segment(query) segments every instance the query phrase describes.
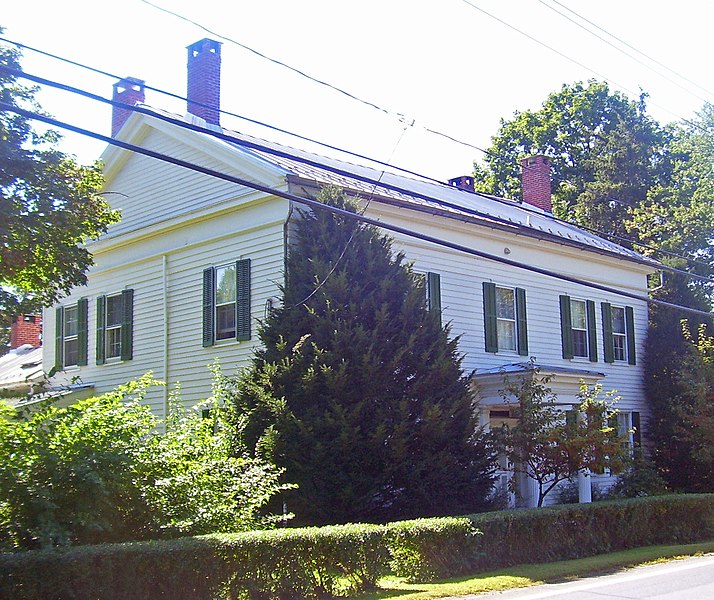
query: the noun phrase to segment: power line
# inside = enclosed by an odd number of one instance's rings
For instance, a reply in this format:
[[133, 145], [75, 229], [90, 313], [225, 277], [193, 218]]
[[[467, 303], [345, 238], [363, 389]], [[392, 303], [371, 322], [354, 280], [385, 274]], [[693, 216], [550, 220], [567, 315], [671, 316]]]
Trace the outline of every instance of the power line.
[[[549, 4], [544, 0], [538, 0], [542, 5], [561, 16], [570, 22], [606, 44], [669, 82], [705, 103], [709, 102], [710, 100], [701, 96], [673, 79], [662, 73], [644, 61], [612, 43], [604, 37], [578, 22], [557, 8]], [[562, 7], [583, 20], [603, 31], [600, 27], [595, 26], [594, 24], [566, 6], [555, 0], [551, 0], [556, 4]], [[617, 40], [641, 54], [643, 54], [620, 39]], [[608, 33], [611, 37], [615, 37]]]
[[647, 54], [615, 35], [609, 32], [600, 26], [563, 4], [557, 0], [550, 0], [576, 16], [625, 46], [636, 52], [648, 60], [694, 86], [698, 88], [709, 96], [714, 96], [714, 92], [710, 91], [694, 81], [688, 78]]
[[[485, 221], [487, 226], [498, 224], [500, 229], [512, 230], [514, 225], [511, 221], [494, 215], [435, 198], [429, 194], [425, 194], [400, 186], [381, 181], [384, 171], [377, 179], [345, 170], [331, 165], [264, 144], [237, 138], [223, 132], [210, 129], [143, 107], [108, 99], [90, 92], [8, 67], [0, 66], [0, 72], [5, 72], [18, 77], [26, 78], [37, 83], [81, 95], [87, 98], [150, 116], [182, 128], [199, 132], [237, 145], [295, 161], [315, 167], [374, 186], [378, 186], [392, 191], [416, 197], [441, 206], [464, 213]], [[682, 275], [712, 284], [714, 280], [697, 274], [660, 264], [657, 269]], [[507, 205], [514, 206], [512, 203], [496, 197], [483, 196]], [[559, 243], [565, 242], [559, 235], [546, 236]], [[533, 210], [525, 209], [534, 214], [545, 216]], [[555, 221], [571, 224], [549, 216]], [[523, 209], [526, 205], [520, 205]]]
[[[634, 92], [626, 86], [602, 74], [590, 67], [580, 62], [571, 56], [558, 50], [497, 16], [476, 5], [470, 0], [461, 0], [467, 5], [491, 18], [541, 46], [553, 52], [572, 63], [592, 73], [598, 77], [613, 84], [636, 98], [639, 94]], [[702, 130], [707, 131], [705, 128], [692, 121], [685, 118], [673, 111], [653, 101], [652, 104], [669, 113], [678, 119]]]
[[[389, 169], [393, 169], [444, 186], [444, 182], [404, 168], [392, 165], [388, 162], [382, 161], [310, 138], [239, 114], [219, 109], [220, 113], [235, 117], [240, 119], [338, 152], [347, 155], [352, 156]], [[711, 266], [700, 261], [608, 232], [604, 232], [581, 224], [552, 216], [551, 218], [557, 222], [578, 227], [602, 236], [616, 239], [687, 261], [691, 263], [711, 268]], [[122, 77], [97, 68], [62, 57], [0, 36], [0, 40], [43, 55], [116, 80]], [[424, 128], [428, 132], [493, 156], [493, 154], [474, 145], [432, 129]], [[185, 102], [187, 98], [171, 92], [144, 84], [145, 89], [151, 90]], [[476, 191], [477, 195], [511, 206], [514, 202]], [[62, 85], [52, 81], [32, 76], [33, 81], [58, 88]], [[86, 95], [90, 93], [68, 86], [63, 86], [66, 91]], [[103, 97], [92, 95], [93, 99], [111, 103]], [[555, 183], [570, 183], [566, 180], [554, 178]], [[28, 76], [25, 72], [17, 71], [15, 76]], [[197, 106], [212, 108], [205, 104], [196, 101]], [[525, 203], [520, 205], [523, 210], [530, 210]], [[681, 274], [693, 275], [685, 271], [676, 270]], [[121, 106], [134, 110], [130, 104]], [[533, 168], [523, 164], [521, 168]], [[535, 211], [529, 211], [535, 214], [540, 214]], [[466, 210], [456, 206], [461, 210]]]
[[281, 198], [319, 210], [324, 210], [383, 229], [488, 260], [578, 285], [655, 305], [665, 306], [693, 314], [710, 317], [713, 313], [675, 304], [592, 282], [491, 254], [472, 248], [369, 217], [327, 205], [315, 200], [303, 197], [258, 183], [224, 173], [107, 136], [37, 113], [0, 101], [0, 109], [16, 113], [25, 117], [96, 139], [112, 145], [184, 168]]

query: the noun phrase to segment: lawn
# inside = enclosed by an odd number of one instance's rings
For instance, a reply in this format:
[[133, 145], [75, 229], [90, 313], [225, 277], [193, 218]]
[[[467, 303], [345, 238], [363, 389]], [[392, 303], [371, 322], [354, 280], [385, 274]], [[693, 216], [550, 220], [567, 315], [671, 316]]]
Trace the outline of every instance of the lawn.
[[552, 563], [522, 565], [479, 574], [477, 576], [445, 580], [432, 583], [409, 583], [397, 578], [385, 578], [379, 581], [380, 590], [355, 596], [355, 600], [379, 600], [389, 598], [397, 598], [401, 600], [421, 600], [505, 590], [520, 587], [571, 580], [591, 575], [610, 573], [631, 567], [682, 558], [714, 552], [714, 540], [693, 544], [644, 547], [585, 558]]

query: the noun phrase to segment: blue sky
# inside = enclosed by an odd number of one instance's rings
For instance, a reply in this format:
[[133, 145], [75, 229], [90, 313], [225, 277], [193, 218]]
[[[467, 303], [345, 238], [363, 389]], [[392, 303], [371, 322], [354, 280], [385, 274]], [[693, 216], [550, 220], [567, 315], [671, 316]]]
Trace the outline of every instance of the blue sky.
[[[508, 118], [514, 111], [538, 108], [545, 96], [565, 83], [600, 78], [633, 97], [642, 89], [650, 93], [649, 112], [663, 123], [692, 116], [705, 100], [714, 101], [714, 71], [711, 67], [714, 4], [693, 0], [666, 1], [482, 0], [263, 0], [256, 2], [213, 0], [150, 0], [199, 24], [191, 24], [140, 0], [117, 2], [28, 0], [4, 6], [0, 22], [7, 38], [119, 75], [143, 78], [149, 85], [185, 96], [186, 46], [210, 34], [200, 25], [387, 109], [388, 113], [358, 103], [225, 40], [222, 47], [223, 88], [222, 108], [443, 180], [470, 172], [472, 162], [483, 155], [477, 150], [426, 132], [431, 128], [482, 148], [487, 148], [501, 118]], [[60, 92], [43, 91], [38, 98], [45, 109], [60, 119], [104, 133], [109, 131], [110, 108]], [[109, 96], [113, 80], [24, 51], [25, 70]], [[556, 10], [578, 19], [568, 8], [671, 69], [673, 73], [637, 54], [648, 67], [634, 61], [559, 15]], [[87, 163], [100, 155], [104, 144], [67, 134], [62, 147]], [[272, 140], [275, 134], [231, 118], [224, 118], [223, 125]], [[184, 105], [149, 91], [146, 103], [182, 113]]]

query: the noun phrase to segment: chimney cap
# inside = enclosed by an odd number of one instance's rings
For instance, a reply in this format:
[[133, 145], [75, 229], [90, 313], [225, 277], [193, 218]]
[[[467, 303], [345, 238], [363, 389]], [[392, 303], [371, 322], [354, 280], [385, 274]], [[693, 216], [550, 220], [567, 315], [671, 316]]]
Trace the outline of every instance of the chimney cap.
[[454, 178], [448, 179], [448, 184], [452, 187], [456, 187], [456, 188], [471, 192], [474, 192], [474, 177], [469, 175], [465, 175]]

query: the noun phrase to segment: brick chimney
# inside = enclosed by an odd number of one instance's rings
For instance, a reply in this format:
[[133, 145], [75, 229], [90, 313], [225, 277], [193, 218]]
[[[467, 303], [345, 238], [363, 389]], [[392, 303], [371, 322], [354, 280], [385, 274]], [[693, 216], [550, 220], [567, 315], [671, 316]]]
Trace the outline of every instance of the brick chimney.
[[471, 176], [462, 176], [454, 178], [448, 180], [449, 185], [467, 191], [474, 192], [474, 178]]
[[[119, 102], [133, 106], [133, 105], [144, 102], [145, 98], [145, 81], [129, 77], [120, 80], [113, 85], [113, 100]], [[112, 125], [111, 136], [115, 137], [126, 121], [132, 113], [131, 109], [122, 107], [114, 106], [112, 116]]]
[[552, 213], [551, 190], [550, 161], [546, 156], [540, 155], [523, 158], [521, 162], [522, 168], [522, 182], [523, 202], [537, 207]]
[[188, 112], [204, 119], [208, 124], [220, 125], [220, 70], [221, 62], [220, 49], [221, 43], [207, 38], [188, 46], [188, 65], [187, 88]]
[[20, 315], [12, 321], [10, 336], [10, 349], [14, 349], [26, 344], [29, 344], [35, 347], [41, 346], [42, 321], [41, 315]]

